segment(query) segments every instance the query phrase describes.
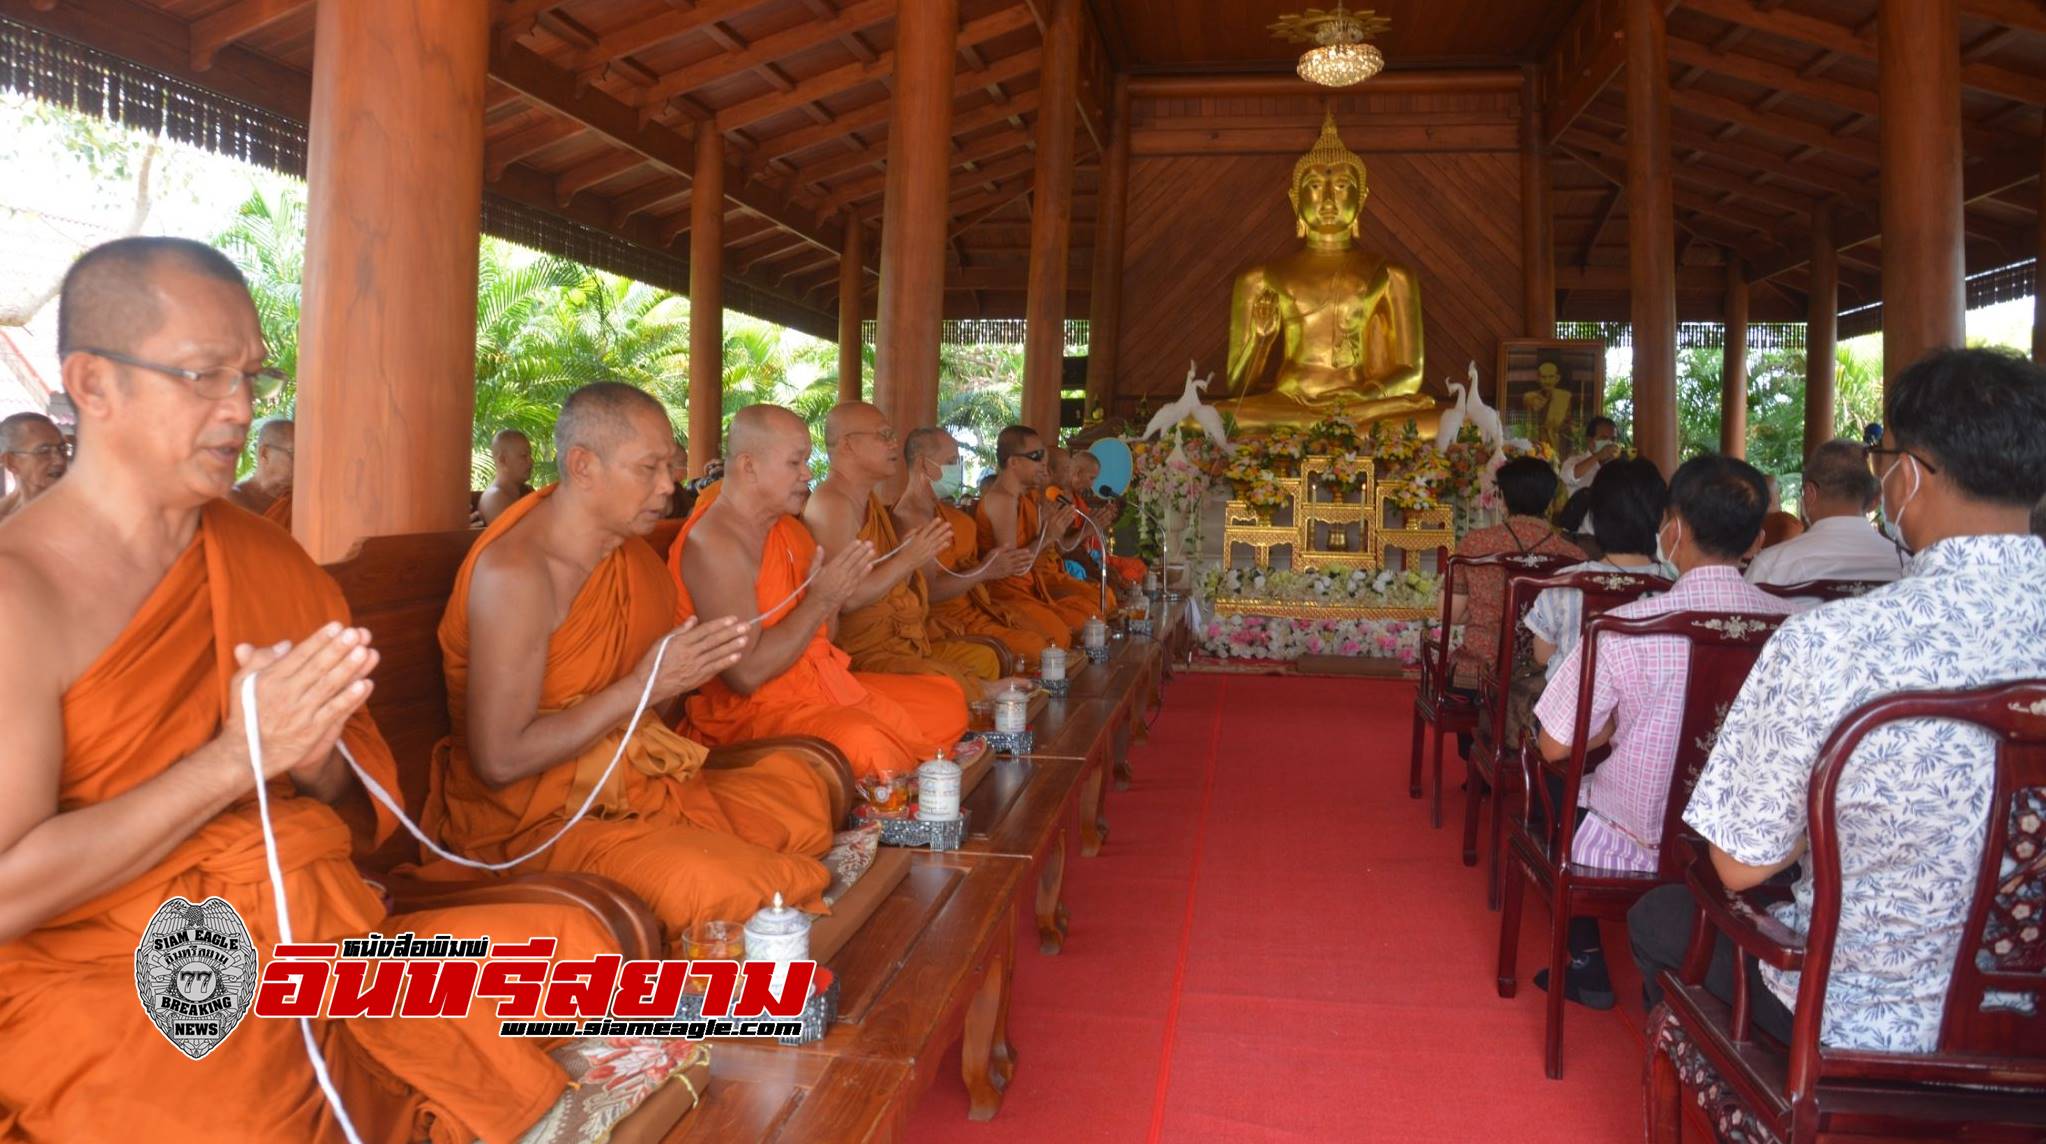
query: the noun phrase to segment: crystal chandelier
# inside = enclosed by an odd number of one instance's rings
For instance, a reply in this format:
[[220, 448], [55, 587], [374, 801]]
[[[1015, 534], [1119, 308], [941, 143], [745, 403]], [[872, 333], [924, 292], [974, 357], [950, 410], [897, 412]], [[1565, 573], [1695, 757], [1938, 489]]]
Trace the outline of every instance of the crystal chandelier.
[[1339, 88], [1367, 81], [1382, 70], [1386, 61], [1378, 48], [1365, 40], [1390, 28], [1390, 22], [1368, 10], [1357, 13], [1346, 12], [1340, 0], [1335, 11], [1312, 9], [1300, 14], [1283, 16], [1270, 27], [1274, 33], [1292, 42], [1311, 42], [1317, 45], [1301, 55], [1296, 69], [1301, 78], [1320, 85]]

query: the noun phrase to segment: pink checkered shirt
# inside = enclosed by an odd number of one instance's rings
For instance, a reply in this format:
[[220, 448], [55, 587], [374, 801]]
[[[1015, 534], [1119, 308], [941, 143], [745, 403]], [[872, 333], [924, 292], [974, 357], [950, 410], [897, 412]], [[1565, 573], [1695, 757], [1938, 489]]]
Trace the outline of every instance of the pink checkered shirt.
[[[1583, 781], [1579, 803], [1590, 811], [1575, 833], [1570, 860], [1579, 865], [1646, 871], [1656, 868], [1666, 802], [1679, 741], [1688, 668], [1686, 641], [1676, 637], [1611, 637], [1601, 641], [1589, 725], [1594, 733], [1613, 718], [1612, 755]], [[1794, 603], [1766, 594], [1744, 581], [1737, 567], [1708, 565], [1683, 574], [1668, 592], [1620, 606], [1607, 614], [1622, 618], [1643, 618], [1681, 611], [1701, 611], [1785, 614], [1799, 609]], [[1536, 703], [1535, 713], [1543, 731], [1568, 746], [1572, 739], [1581, 675], [1581, 646], [1573, 648]]]

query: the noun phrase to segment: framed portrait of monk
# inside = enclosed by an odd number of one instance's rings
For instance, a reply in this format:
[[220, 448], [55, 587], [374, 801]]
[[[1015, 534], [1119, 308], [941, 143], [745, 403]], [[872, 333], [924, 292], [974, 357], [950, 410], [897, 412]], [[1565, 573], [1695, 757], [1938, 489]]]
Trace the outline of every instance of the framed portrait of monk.
[[1554, 448], [1559, 458], [1568, 454], [1587, 418], [1603, 411], [1606, 344], [1597, 340], [1544, 339], [1502, 339], [1499, 348], [1495, 405], [1508, 438], [1519, 437]]

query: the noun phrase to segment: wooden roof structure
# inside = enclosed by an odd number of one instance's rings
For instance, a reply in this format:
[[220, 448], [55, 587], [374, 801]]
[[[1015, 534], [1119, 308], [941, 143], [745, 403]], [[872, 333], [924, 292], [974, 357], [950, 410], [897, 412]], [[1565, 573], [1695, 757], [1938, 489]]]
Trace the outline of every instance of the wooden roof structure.
[[[693, 134], [712, 129], [725, 135], [731, 169], [725, 181], [726, 279], [787, 303], [769, 315], [828, 337], [845, 226], [878, 227], [885, 175], [895, 24], [896, 0], [495, 0], [485, 133], [487, 189], [661, 252], [687, 252]], [[1716, 291], [1721, 251], [1736, 251], [1765, 289], [1802, 293], [1806, 254], [1800, 237], [1816, 208], [1837, 208], [1843, 308], [1878, 300], [1879, 233], [1872, 195], [1878, 117], [1873, 23], [1878, 0], [1681, 0], [1668, 4], [1678, 222], [1683, 238], [1681, 290]], [[1544, 128], [1554, 147], [1552, 206], [1561, 318], [1601, 315], [1625, 294], [1624, 119], [1618, 0], [1376, 0], [1393, 27], [1380, 41], [1394, 69], [1537, 67], [1545, 74]], [[1045, 17], [1043, 0], [961, 0], [946, 282], [948, 316], [1022, 315]], [[314, 53], [313, 0], [4, 0], [0, 12], [286, 113], [301, 108]], [[2046, 77], [2046, 9], [2034, 0], [1961, 0], [1970, 271], [2028, 258], [2038, 199], [2019, 188], [2038, 173]], [[1092, 0], [1081, 53], [1069, 313], [1085, 314], [1098, 177], [1112, 74], [1285, 72], [1293, 55], [1265, 29], [1281, 5]], [[879, 266], [867, 241], [870, 297]]]

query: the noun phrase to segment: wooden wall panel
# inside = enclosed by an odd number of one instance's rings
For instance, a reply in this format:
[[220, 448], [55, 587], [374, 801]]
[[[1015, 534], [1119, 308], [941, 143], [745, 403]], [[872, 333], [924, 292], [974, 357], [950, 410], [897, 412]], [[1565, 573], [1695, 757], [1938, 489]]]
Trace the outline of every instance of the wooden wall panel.
[[1474, 360], [1489, 373], [1498, 340], [1522, 331], [1520, 131], [1521, 78], [1517, 72], [1436, 73], [1338, 93], [1301, 92], [1282, 81], [1255, 83], [1239, 77], [1173, 78], [1134, 92], [1121, 333], [1115, 394], [1125, 411], [1149, 394], [1178, 394], [1189, 358], [1219, 376], [1209, 399], [1219, 401], [1226, 356], [1229, 293], [1239, 270], [1300, 248], [1286, 191], [1294, 162], [1317, 138], [1325, 110], [1333, 110], [1346, 143], [1366, 161], [1368, 189], [1360, 243], [1417, 270], [1421, 281], [1427, 377], [1432, 390]]
[[[1130, 173], [1121, 347], [1118, 354], [1117, 406], [1126, 410], [1145, 394], [1177, 394], [1190, 358], [1218, 375], [1209, 399], [1219, 399], [1226, 354], [1229, 292], [1236, 272], [1299, 247], [1285, 188], [1300, 149], [1281, 154], [1133, 156]], [[1522, 323], [1519, 158], [1513, 151], [1366, 151], [1367, 123], [1338, 118], [1347, 143], [1366, 161], [1368, 188], [1361, 243], [1417, 270], [1421, 281], [1426, 365], [1431, 391], [1474, 360], [1488, 376], [1499, 338], [1518, 336]]]

